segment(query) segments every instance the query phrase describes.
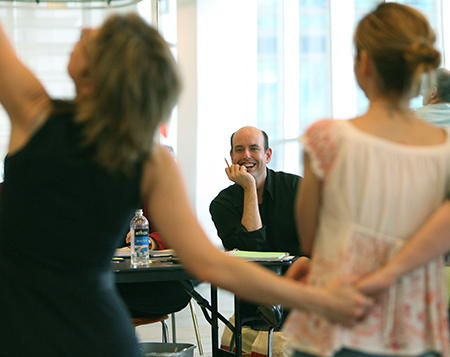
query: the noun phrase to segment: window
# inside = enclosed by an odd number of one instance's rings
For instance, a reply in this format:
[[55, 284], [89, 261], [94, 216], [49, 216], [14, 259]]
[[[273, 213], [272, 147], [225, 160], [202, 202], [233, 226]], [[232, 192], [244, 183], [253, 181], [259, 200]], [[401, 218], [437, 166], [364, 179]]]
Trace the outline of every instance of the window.
[[[130, 7], [92, 10], [70, 9], [24, 8], [0, 8], [0, 16], [4, 27], [15, 47], [19, 56], [39, 79], [52, 97], [60, 99], [70, 99], [75, 97], [75, 89], [66, 69], [70, 53], [75, 42], [79, 39], [81, 28], [99, 26], [111, 12], [136, 10], [136, 6]], [[6, 113], [0, 106], [0, 157], [4, 158], [7, 152], [10, 126]], [[149, 0], [138, 4], [145, 10]], [[1, 161], [0, 168], [4, 167]]]
[[[301, 174], [303, 170], [302, 166], [301, 147], [297, 139], [312, 122], [325, 117], [350, 118], [365, 111], [368, 104], [363, 92], [358, 88], [353, 75], [353, 51], [352, 38], [355, 26], [363, 16], [381, 2], [380, 0], [351, 0], [344, 2], [327, 0], [315, 1], [304, 0], [294, 1], [274, 1], [258, 0], [258, 46], [257, 50], [258, 64], [257, 126], [266, 131], [269, 136], [274, 153], [270, 166], [275, 169]], [[403, 0], [398, 2], [412, 6], [424, 12], [437, 33], [437, 48], [444, 51], [442, 13], [443, 9], [442, 0]], [[421, 107], [421, 96], [410, 102], [413, 108]]]
[[[178, 111], [183, 112], [178, 119], [170, 122], [168, 129], [168, 144], [173, 146], [176, 153], [200, 221], [212, 238], [215, 233], [208, 211], [209, 204], [219, 191], [232, 183], [225, 177], [223, 156], [228, 157], [230, 134], [244, 125], [256, 125], [267, 132], [274, 152], [270, 168], [299, 174], [303, 173], [301, 147], [297, 139], [312, 122], [324, 117], [349, 118], [363, 112], [367, 106], [367, 100], [354, 82], [352, 37], [355, 25], [363, 15], [376, 6], [381, 0], [248, 0], [240, 2], [237, 8], [227, 0], [198, 0], [194, 1], [158, 0], [158, 27], [179, 59], [184, 85], [184, 93]], [[34, 10], [1, 8], [0, 16], [21, 57], [41, 79], [53, 97], [74, 97], [74, 89], [66, 73], [66, 66], [71, 48], [78, 38], [81, 26], [98, 26], [111, 11], [129, 11], [129, 8], [106, 10]], [[443, 22], [442, 17], [450, 15], [450, 0], [397, 0], [416, 7], [425, 12], [438, 33], [438, 48], [450, 48], [450, 26]], [[6, 155], [9, 124], [0, 108], [0, 157]], [[150, 21], [155, 0], [144, 0], [137, 5], [138, 11]], [[412, 106], [421, 106], [420, 98]]]

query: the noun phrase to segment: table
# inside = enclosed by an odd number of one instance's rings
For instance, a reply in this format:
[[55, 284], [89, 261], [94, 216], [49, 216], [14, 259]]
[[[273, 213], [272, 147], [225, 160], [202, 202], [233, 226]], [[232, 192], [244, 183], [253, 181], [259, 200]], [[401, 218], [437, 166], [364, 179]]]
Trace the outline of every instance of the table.
[[116, 258], [113, 260], [112, 267], [114, 272], [116, 283], [154, 282], [163, 281], [177, 281], [193, 279], [193, 277], [185, 270], [181, 264], [178, 264], [175, 260], [165, 257], [163, 258], [152, 258], [152, 263], [147, 267], [139, 267], [135, 268], [131, 267], [130, 260], [129, 258]]
[[[131, 268], [129, 257], [118, 260], [114, 260], [112, 264], [116, 283], [156, 282], [161, 281], [179, 281], [201, 308], [206, 319], [211, 326], [212, 340], [212, 352], [214, 357], [227, 356], [242, 357], [242, 342], [241, 327], [239, 309], [240, 299], [235, 296], [235, 327], [218, 311], [218, 294], [217, 287], [211, 285], [211, 303], [198, 293], [192, 285], [185, 282], [185, 281], [193, 278], [176, 259], [165, 258], [152, 259], [153, 262], [147, 267]], [[219, 320], [225, 324], [235, 335], [236, 353], [224, 350], [220, 348], [219, 339]], [[258, 263], [280, 274], [283, 267], [290, 265], [292, 261], [262, 261]]]

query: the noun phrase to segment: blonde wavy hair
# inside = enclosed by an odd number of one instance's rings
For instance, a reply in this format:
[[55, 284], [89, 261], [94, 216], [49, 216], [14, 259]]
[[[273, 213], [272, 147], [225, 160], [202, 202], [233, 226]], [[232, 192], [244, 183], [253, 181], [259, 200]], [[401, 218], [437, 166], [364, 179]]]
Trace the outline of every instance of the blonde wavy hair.
[[365, 50], [372, 59], [381, 79], [381, 89], [387, 93], [404, 95], [405, 94], [411, 98], [419, 95], [423, 74], [428, 73], [440, 65], [441, 55], [434, 46], [436, 38], [434, 31], [425, 17], [422, 13], [410, 7], [396, 3], [382, 3], [373, 11], [364, 17], [357, 26], [354, 37], [357, 58], [361, 50]]
[[181, 85], [175, 61], [167, 44], [158, 32], [135, 13], [125, 15], [114, 15], [108, 18], [86, 50], [88, 59], [87, 73], [92, 83], [92, 94], [77, 103], [77, 121], [82, 124], [82, 144], [92, 150], [96, 162], [111, 171], [129, 175], [141, 160], [151, 155], [155, 137], [161, 124], [169, 118], [179, 95]]

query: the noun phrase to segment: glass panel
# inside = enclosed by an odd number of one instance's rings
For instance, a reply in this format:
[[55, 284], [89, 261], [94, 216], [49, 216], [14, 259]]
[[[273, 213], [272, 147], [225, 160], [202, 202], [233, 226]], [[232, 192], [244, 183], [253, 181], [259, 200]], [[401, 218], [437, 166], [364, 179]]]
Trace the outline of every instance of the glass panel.
[[312, 2], [310, 1], [302, 1], [299, 10], [302, 19], [308, 17], [308, 21], [300, 21], [299, 26], [300, 30], [299, 63], [299, 117], [300, 125], [298, 135], [302, 133], [309, 124], [318, 119], [331, 115], [331, 63], [330, 8], [329, 1]]
[[[354, 24], [355, 28], [361, 19], [369, 12], [373, 10], [376, 6], [385, 1], [375, 0], [370, 1], [364, 0], [356, 0], [354, 5], [355, 11], [355, 15]], [[357, 88], [357, 100], [356, 98], [357, 105], [357, 115], [363, 114], [367, 110], [369, 102], [364, 93], [359, 87], [355, 80], [355, 84]]]
[[[270, 166], [275, 169], [302, 174], [302, 159], [296, 152], [295, 145], [299, 146], [296, 140], [313, 121], [326, 117], [350, 118], [363, 113], [367, 110], [368, 101], [361, 89], [357, 85], [353, 73], [353, 49], [352, 38], [354, 29], [362, 17], [384, 0], [349, 0], [345, 2], [332, 2], [328, 0], [269, 1], [258, 0], [258, 78], [257, 125], [269, 135], [274, 152]], [[412, 6], [424, 12], [437, 34], [437, 47], [443, 51], [442, 36], [442, 0], [398, 0], [397, 2]], [[421, 107], [421, 96], [411, 102], [413, 108]], [[298, 16], [290, 16], [294, 8]]]
[[[177, 0], [158, 0], [158, 30], [169, 44], [173, 55], [177, 59], [177, 53], [176, 49], [177, 41]], [[172, 116], [169, 122], [162, 127], [160, 131], [160, 143], [167, 146], [175, 153], [177, 152], [177, 145], [176, 147], [177, 139], [177, 111], [176, 109], [172, 112]], [[140, 9], [141, 16], [144, 11], [146, 10]], [[146, 11], [151, 14], [151, 8]]]
[[[29, 9], [0, 8], [0, 15], [1, 20], [22, 61], [28, 66], [39, 79], [52, 97], [62, 99], [75, 97], [75, 90], [72, 82], [67, 73], [67, 65], [73, 45], [79, 39], [81, 27], [95, 27], [100, 25], [107, 16], [114, 12], [123, 12], [136, 11], [135, 5], [122, 8], [100, 9], [94, 10], [70, 9], [59, 9], [37, 8]], [[9, 121], [5, 111], [0, 106], [0, 169], [3, 165], [3, 159], [6, 155], [9, 136]]]
[[[331, 59], [330, 36], [330, 9], [329, 0], [315, 1], [300, 0], [296, 3], [291, 1], [266, 1], [258, 0], [258, 75], [257, 126], [266, 131], [270, 139], [273, 152], [270, 168], [297, 173], [301, 172], [300, 148], [296, 139], [312, 121], [331, 114], [331, 92], [330, 67]], [[288, 150], [286, 146], [286, 139], [291, 143]]]
[[283, 78], [283, 70], [281, 60], [283, 55], [280, 46], [282, 42], [281, 30], [282, 18], [281, 8], [278, 1], [259, 1], [258, 6], [258, 36], [257, 41], [258, 65], [257, 79], [258, 77], [257, 96], [257, 108], [258, 126], [267, 132], [271, 140], [276, 139], [280, 134], [277, 129], [279, 108], [282, 97], [282, 90], [281, 86]]

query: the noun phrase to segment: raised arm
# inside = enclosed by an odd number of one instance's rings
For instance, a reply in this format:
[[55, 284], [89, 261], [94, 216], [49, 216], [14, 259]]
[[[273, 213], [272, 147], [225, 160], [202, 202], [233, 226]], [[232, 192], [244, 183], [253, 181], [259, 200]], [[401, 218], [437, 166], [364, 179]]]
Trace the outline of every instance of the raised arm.
[[320, 204], [321, 184], [318, 178], [316, 177], [311, 169], [309, 156], [306, 152], [304, 155], [304, 176], [300, 188], [297, 193], [296, 209], [295, 214], [300, 236], [302, 251], [310, 256], [318, 223], [318, 219]]
[[38, 80], [19, 59], [4, 30], [3, 26], [0, 23], [0, 102], [4, 107], [9, 116], [11, 123], [11, 134], [10, 151], [13, 151], [22, 145], [28, 138], [30, 132], [32, 132], [44, 114], [50, 103], [50, 99], [45, 90]]
[[233, 164], [225, 169], [227, 175], [229, 179], [242, 187], [244, 191], [243, 208], [243, 212], [241, 220], [241, 224], [249, 231], [255, 231], [262, 228], [262, 222], [259, 210], [258, 201], [258, 196], [255, 178], [250, 174], [247, 171], [244, 165]]
[[359, 294], [349, 285], [340, 285], [330, 286], [327, 290], [302, 284], [286, 278], [278, 276], [274, 273], [253, 263], [243, 261], [238, 258], [231, 257], [221, 252], [213, 246], [198, 222], [193, 210], [190, 206], [180, 173], [171, 154], [162, 147], [158, 147], [157, 151], [152, 159], [146, 165], [143, 179], [142, 192], [148, 203], [148, 209], [157, 228], [170, 246], [175, 249], [183, 264], [188, 271], [201, 280], [234, 292], [240, 297], [257, 303], [276, 304], [282, 304], [290, 308], [299, 308], [308, 309], [322, 313], [334, 320], [348, 323], [360, 316], [372, 305], [372, 301]]
[[385, 266], [363, 278], [359, 281], [358, 286], [361, 291], [367, 294], [377, 294], [390, 286], [402, 275], [449, 251], [450, 251], [450, 200], [447, 199], [426, 222], [408, 241], [402, 248]]

